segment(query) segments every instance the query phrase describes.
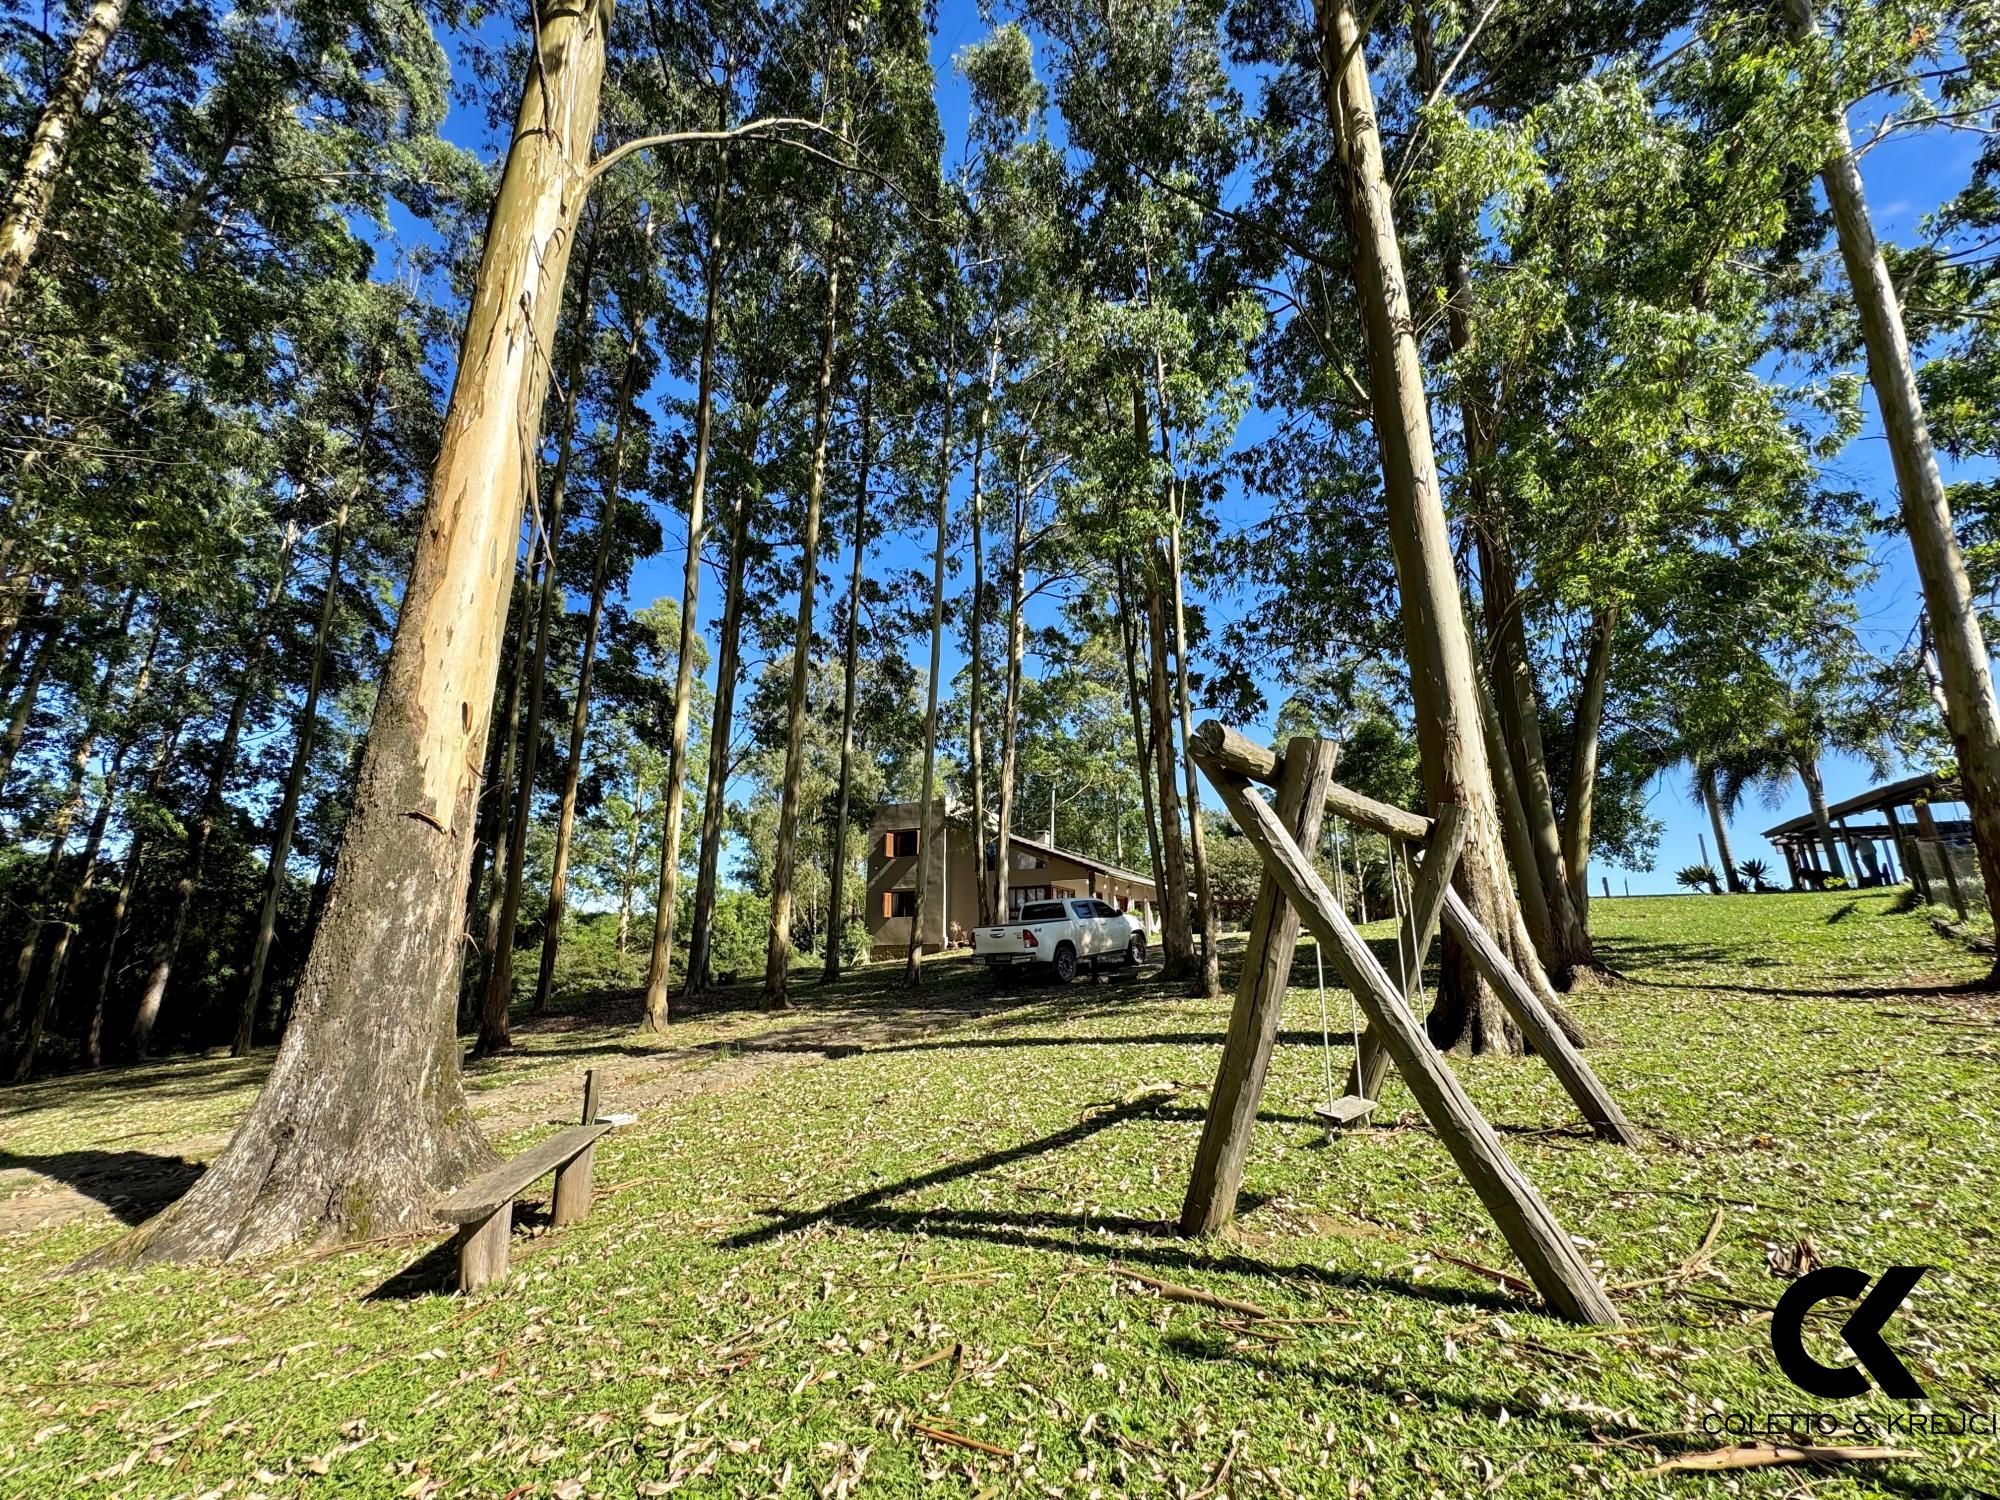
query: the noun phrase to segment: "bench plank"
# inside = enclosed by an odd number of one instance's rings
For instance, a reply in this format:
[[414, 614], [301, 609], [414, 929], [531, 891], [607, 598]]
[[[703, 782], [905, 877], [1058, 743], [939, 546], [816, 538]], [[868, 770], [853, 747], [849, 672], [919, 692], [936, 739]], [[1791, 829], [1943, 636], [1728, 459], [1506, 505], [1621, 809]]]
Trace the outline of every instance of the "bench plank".
[[435, 1215], [446, 1222], [462, 1224], [477, 1223], [493, 1215], [498, 1208], [514, 1199], [525, 1189], [590, 1148], [596, 1140], [614, 1128], [607, 1124], [593, 1124], [568, 1128], [457, 1189], [434, 1208]]

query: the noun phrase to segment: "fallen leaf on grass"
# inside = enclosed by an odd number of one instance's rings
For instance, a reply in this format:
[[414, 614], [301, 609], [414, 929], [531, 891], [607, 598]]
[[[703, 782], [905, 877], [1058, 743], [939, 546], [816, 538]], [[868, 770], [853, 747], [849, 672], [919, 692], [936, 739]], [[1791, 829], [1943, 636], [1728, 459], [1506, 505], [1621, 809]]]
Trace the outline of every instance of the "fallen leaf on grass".
[[1819, 1446], [1806, 1448], [1750, 1443], [1674, 1458], [1641, 1471], [1640, 1477], [1679, 1472], [1711, 1472], [1797, 1464], [1826, 1464], [1922, 1458], [1922, 1454], [1912, 1450], [1875, 1446]]
[[1810, 1238], [1800, 1238], [1793, 1245], [1774, 1245], [1767, 1251], [1767, 1263], [1773, 1275], [1786, 1279], [1798, 1279], [1808, 1274], [1822, 1263], [1816, 1248]]

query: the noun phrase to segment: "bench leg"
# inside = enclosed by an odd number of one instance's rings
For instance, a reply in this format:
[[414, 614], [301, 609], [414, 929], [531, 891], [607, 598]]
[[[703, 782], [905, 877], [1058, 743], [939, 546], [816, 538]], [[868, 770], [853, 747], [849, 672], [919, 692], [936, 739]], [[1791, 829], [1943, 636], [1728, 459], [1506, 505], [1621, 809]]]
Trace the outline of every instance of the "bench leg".
[[592, 1202], [594, 1181], [594, 1143], [555, 1172], [552, 1212], [552, 1225], [558, 1228], [583, 1221], [589, 1216]]
[[511, 1201], [504, 1204], [484, 1222], [463, 1227], [458, 1236], [460, 1290], [469, 1291], [506, 1276], [509, 1263], [509, 1246], [513, 1205]]

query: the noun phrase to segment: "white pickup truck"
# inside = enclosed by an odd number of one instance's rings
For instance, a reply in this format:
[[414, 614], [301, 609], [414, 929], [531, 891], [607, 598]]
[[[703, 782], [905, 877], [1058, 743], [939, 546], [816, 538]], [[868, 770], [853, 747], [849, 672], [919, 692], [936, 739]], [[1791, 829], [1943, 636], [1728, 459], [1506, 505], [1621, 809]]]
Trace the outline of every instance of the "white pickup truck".
[[1046, 965], [1058, 983], [1070, 983], [1081, 962], [1116, 956], [1135, 969], [1146, 961], [1146, 940], [1143, 928], [1103, 901], [1090, 897], [1025, 903], [1017, 919], [1009, 924], [978, 928], [974, 937], [974, 957], [992, 968], [996, 979], [1003, 979], [1018, 966]]

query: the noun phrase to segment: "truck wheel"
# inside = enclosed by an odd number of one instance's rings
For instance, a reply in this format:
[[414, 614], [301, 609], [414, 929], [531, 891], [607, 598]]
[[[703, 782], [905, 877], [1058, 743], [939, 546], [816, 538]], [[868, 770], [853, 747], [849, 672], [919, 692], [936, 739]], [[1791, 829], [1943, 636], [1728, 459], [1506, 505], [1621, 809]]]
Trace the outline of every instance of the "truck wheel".
[[1127, 948], [1127, 966], [1136, 969], [1144, 965], [1146, 957], [1144, 936], [1135, 934], [1131, 939]]
[[1077, 970], [1077, 958], [1074, 948], [1068, 943], [1063, 943], [1056, 949], [1052, 964], [1054, 979], [1061, 984], [1068, 985], [1074, 980]]

